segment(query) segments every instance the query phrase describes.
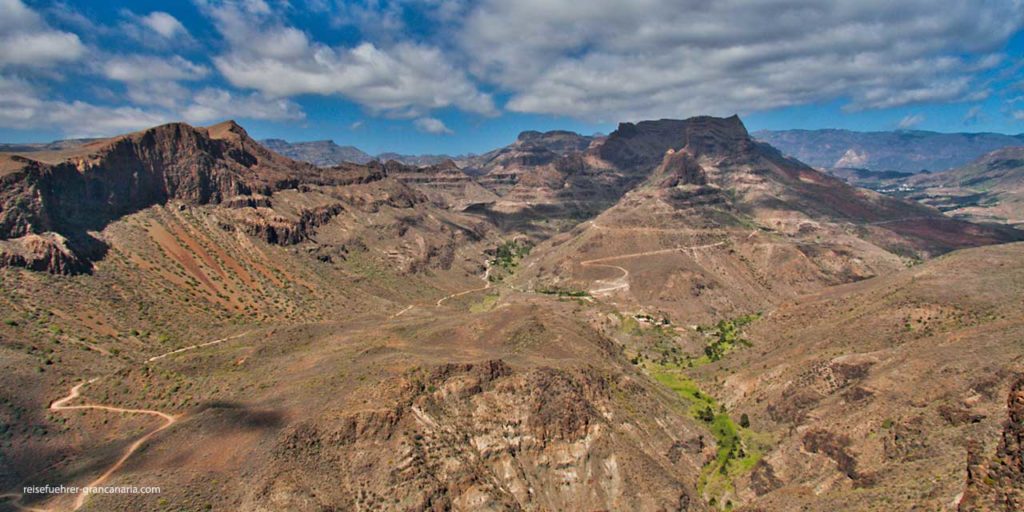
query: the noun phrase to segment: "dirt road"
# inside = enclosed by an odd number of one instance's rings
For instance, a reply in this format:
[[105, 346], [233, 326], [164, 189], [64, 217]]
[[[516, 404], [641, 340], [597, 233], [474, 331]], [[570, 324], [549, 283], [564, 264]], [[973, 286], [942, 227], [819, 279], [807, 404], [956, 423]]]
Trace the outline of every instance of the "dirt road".
[[[98, 404], [92, 404], [66, 405], [71, 401], [79, 397], [81, 388], [98, 380], [94, 379], [80, 383], [72, 387], [66, 396], [52, 403], [48, 409], [55, 411], [82, 410], [99, 410], [127, 414], [139, 414], [160, 417], [163, 421], [162, 425], [150, 431], [135, 441], [124, 451], [119, 459], [98, 477], [89, 483], [88, 487], [100, 486], [108, 480], [117, 470], [121, 468], [134, 452], [153, 436], [174, 424], [178, 420], [175, 416], [156, 410], [123, 408]], [[72, 510], [80, 509], [89, 495], [81, 491], [77, 496]]]
[[666, 249], [647, 251], [587, 260], [580, 262], [581, 266], [603, 267], [616, 269], [623, 273], [618, 278], [598, 280], [594, 283], [604, 283], [605, 285], [599, 288], [594, 288], [588, 291], [593, 295], [604, 294], [621, 289], [627, 289], [629, 285], [628, 280], [629, 272], [626, 268], [616, 265], [609, 264], [603, 262], [661, 254], [711, 248], [724, 245], [726, 241], [722, 241], [714, 243], [696, 246], [677, 247]]

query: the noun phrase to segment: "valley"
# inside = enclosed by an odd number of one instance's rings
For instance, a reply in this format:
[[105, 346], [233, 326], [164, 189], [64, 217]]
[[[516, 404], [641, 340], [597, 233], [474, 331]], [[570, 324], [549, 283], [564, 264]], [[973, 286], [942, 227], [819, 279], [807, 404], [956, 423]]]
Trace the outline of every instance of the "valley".
[[[202, 128], [176, 123], [73, 146], [0, 154], [0, 358], [4, 368], [0, 398], [0, 506], [16, 510], [911, 510], [980, 510], [1024, 503], [1015, 423], [1023, 360], [1024, 233], [1011, 226], [967, 222], [924, 204], [851, 186], [756, 141], [736, 116], [623, 123], [608, 136], [586, 137], [566, 132], [526, 132], [508, 146], [463, 162], [351, 162], [319, 167], [267, 150], [233, 121]], [[160, 486], [160, 494], [21, 494], [25, 486], [46, 485]]]

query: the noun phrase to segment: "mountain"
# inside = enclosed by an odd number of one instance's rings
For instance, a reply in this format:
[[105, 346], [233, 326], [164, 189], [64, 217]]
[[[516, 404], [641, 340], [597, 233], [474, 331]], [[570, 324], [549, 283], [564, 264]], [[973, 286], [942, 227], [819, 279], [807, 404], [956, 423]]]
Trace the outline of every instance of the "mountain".
[[273, 151], [293, 159], [327, 167], [336, 165], [346, 162], [364, 164], [374, 159], [371, 155], [367, 154], [353, 146], [340, 146], [330, 140], [299, 142], [291, 143], [281, 139], [264, 139], [259, 142]]
[[521, 287], [587, 290], [635, 307], [654, 308], [672, 316], [703, 321], [727, 315], [759, 310], [827, 286], [891, 273], [920, 258], [927, 258], [960, 248], [1022, 239], [1022, 233], [1012, 229], [978, 226], [946, 217], [939, 211], [920, 204], [856, 188], [783, 155], [773, 147], [750, 138], [740, 119], [700, 117], [686, 120], [665, 120], [621, 124], [595, 151], [601, 162], [624, 176], [644, 176], [642, 183], [624, 194], [613, 206], [567, 233], [544, 242], [531, 256], [530, 268], [516, 275]]
[[763, 130], [754, 133], [754, 137], [770, 144], [788, 155], [817, 168], [856, 168], [874, 171], [895, 171], [907, 173], [915, 173], [925, 170], [935, 172], [962, 166], [987, 153], [1000, 148], [1024, 145], [1024, 135], [1007, 135], [995, 133], [942, 133], [914, 130], [904, 130], [881, 132], [859, 132], [844, 130], [826, 129], [822, 130], [785, 130], [777, 131]]
[[296, 160], [311, 163], [318, 166], [327, 167], [338, 165], [346, 162], [364, 164], [376, 159], [382, 162], [393, 161], [412, 166], [427, 166], [438, 165], [452, 159], [461, 160], [470, 156], [451, 157], [447, 155], [409, 155], [387, 152], [376, 155], [370, 155], [353, 146], [340, 146], [330, 140], [302, 142], [290, 142], [280, 139], [263, 139], [259, 143], [280, 154]]
[[383, 166], [388, 174], [422, 192], [440, 207], [462, 211], [471, 206], [492, 204], [499, 199], [495, 194], [483, 187], [458, 167], [454, 161], [446, 160], [438, 164], [418, 166], [405, 165], [389, 159]]
[[[205, 128], [196, 128], [183, 124], [170, 124], [116, 138], [95, 141], [64, 153], [46, 154], [45, 162], [18, 155], [3, 155], [0, 167], [0, 261], [10, 264], [64, 273], [88, 271], [91, 261], [102, 258], [107, 245], [90, 234], [131, 213], [175, 201], [194, 206], [222, 205], [237, 226], [272, 243], [293, 244], [309, 238], [315, 229], [353, 206], [377, 208], [379, 204], [408, 205], [429, 201], [422, 193], [389, 176], [382, 163], [364, 167], [353, 163], [326, 169], [278, 155], [248, 137], [245, 131], [232, 121]], [[353, 197], [354, 185], [364, 185], [367, 191]], [[390, 170], [395, 173], [407, 170], [400, 165]], [[40, 158], [44, 153], [29, 153]]]
[[379, 153], [375, 158], [381, 161], [395, 161], [406, 165], [419, 167], [426, 166], [440, 165], [447, 161], [462, 161], [467, 158], [471, 158], [468, 156], [431, 155], [409, 155], [390, 152]]
[[906, 185], [910, 190], [907, 196], [940, 209], [955, 217], [977, 222], [992, 222], [1019, 225], [1024, 224], [1024, 147], [1012, 147], [994, 151], [965, 166], [939, 173], [915, 176], [906, 180]]
[[[977, 509], [1014, 510], [1020, 502], [1020, 397], [1024, 376], [1020, 292], [1024, 267], [1020, 232], [1008, 226], [971, 225], [922, 204], [852, 187], [751, 138], [739, 117], [621, 123], [608, 137], [586, 137], [568, 132], [526, 132], [508, 147], [465, 161], [415, 167], [394, 161], [317, 166], [280, 155], [257, 142], [233, 121], [203, 128], [175, 123], [58, 150], [0, 154], [0, 502], [0, 509], [95, 510], [659, 510]], [[44, 485], [161, 487], [160, 494], [36, 493], [27, 490]]]
[[466, 171], [480, 176], [479, 180], [483, 185], [501, 196], [520, 201], [542, 202], [550, 199], [536, 193], [543, 187], [546, 195], [557, 194], [565, 185], [566, 180], [573, 170], [574, 164], [572, 157], [587, 149], [591, 143], [591, 138], [565, 131], [544, 132], [522, 132], [513, 144], [485, 154], [469, 163]]

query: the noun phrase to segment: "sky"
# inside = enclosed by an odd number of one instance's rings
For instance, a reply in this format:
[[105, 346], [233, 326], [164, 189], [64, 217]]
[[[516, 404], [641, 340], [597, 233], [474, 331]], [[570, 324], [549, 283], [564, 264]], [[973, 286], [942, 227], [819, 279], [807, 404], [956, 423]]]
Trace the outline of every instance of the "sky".
[[841, 128], [866, 131], [899, 129], [1024, 133], [1024, 0], [630, 0], [371, 0], [365, 1], [303, 0], [58, 1], [0, 0], [0, 142], [24, 142], [113, 135], [177, 120], [200, 126], [234, 118], [256, 138], [281, 138], [293, 141], [330, 139], [371, 152], [476, 154], [509, 143], [523, 130], [567, 129], [586, 134], [612, 132], [619, 121], [739, 114], [750, 129]]

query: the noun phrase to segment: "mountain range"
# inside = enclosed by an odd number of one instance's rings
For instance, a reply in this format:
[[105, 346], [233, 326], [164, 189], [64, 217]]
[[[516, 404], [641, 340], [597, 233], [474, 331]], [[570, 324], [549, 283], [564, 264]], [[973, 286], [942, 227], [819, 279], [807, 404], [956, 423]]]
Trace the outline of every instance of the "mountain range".
[[960, 167], [994, 150], [1007, 147], [1024, 145], [1024, 135], [1008, 135], [996, 133], [941, 133], [917, 130], [905, 130], [870, 132], [861, 132], [833, 129], [818, 130], [763, 130], [754, 133], [754, 137], [772, 145], [786, 154], [817, 168], [854, 168], [875, 171], [893, 171], [905, 173], [917, 173], [924, 170], [935, 172]]
[[[409, 164], [394, 159], [336, 163], [323, 155], [354, 154], [329, 142], [302, 146], [301, 162], [258, 142], [233, 121], [202, 127], [173, 123], [111, 138], [0, 153], [0, 416], [0, 506], [80, 510], [208, 509], [219, 510], [1017, 510], [1024, 505], [1024, 469], [1020, 422], [1024, 414], [1024, 303], [1024, 232], [1007, 225], [968, 223], [921, 201], [854, 187], [749, 134], [740, 118], [701, 117], [622, 123], [607, 136], [525, 131], [511, 145], [477, 156]], [[1015, 183], [1018, 154], [1008, 151], [947, 176], [920, 175], [934, 187], [975, 188], [977, 194]], [[23, 488], [47, 484], [161, 486], [160, 494], [31, 494]]]
[[407, 155], [391, 152], [382, 153], [375, 156], [368, 154], [353, 146], [339, 146], [334, 141], [328, 140], [301, 142], [290, 142], [280, 139], [263, 139], [259, 143], [280, 154], [297, 160], [327, 167], [347, 163], [365, 164], [373, 160], [384, 162], [391, 160], [408, 165], [419, 166], [435, 165], [448, 160], [461, 160], [469, 156], [452, 157], [445, 155]]

